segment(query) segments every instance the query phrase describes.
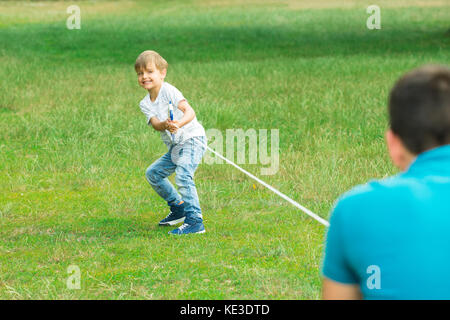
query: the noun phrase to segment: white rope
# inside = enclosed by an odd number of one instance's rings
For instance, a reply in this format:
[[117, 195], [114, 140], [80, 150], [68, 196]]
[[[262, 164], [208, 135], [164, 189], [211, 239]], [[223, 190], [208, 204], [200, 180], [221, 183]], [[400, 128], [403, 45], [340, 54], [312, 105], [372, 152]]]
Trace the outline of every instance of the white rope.
[[200, 140], [196, 139], [201, 143], [210, 151], [216, 155], [248, 176], [264, 186], [273, 192], [293, 205], [317, 221], [327, 227], [329, 227], [329, 222], [301, 205], [297, 202], [289, 197], [268, 184], [252, 174], [240, 167], [230, 160], [224, 157], [220, 154], [210, 148]]
[[304, 207], [297, 202], [263, 181], [247, 171], [235, 164], [235, 163], [224, 157], [204, 144], [207, 149], [239, 170], [248, 176], [264, 186], [276, 194], [307, 214], [319, 222], [329, 228], [329, 222], [325, 220], [319, 216], [308, 209]]

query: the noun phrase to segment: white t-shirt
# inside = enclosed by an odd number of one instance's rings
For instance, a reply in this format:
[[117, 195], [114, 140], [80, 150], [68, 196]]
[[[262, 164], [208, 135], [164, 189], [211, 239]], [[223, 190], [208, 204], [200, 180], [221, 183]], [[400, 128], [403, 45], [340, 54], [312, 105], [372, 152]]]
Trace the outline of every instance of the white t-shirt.
[[[164, 121], [169, 118], [169, 101], [171, 101], [174, 109], [173, 116], [174, 120], [179, 120], [183, 117], [184, 113], [178, 109], [178, 105], [182, 100], [186, 100], [179, 90], [167, 82], [163, 82], [161, 88], [155, 101], [153, 103], [150, 99], [150, 94], [148, 94], [141, 100], [140, 105], [141, 110], [147, 118], [147, 124], [151, 125], [150, 120], [152, 117], [156, 117], [160, 121]], [[167, 130], [160, 132], [161, 138], [168, 148], [170, 148], [171, 144], [178, 144], [183, 142], [190, 138], [197, 136], [206, 136], [205, 131], [202, 125], [198, 121], [195, 116], [194, 119], [179, 129], [177, 131], [174, 135], [174, 140], [172, 141], [171, 133]]]

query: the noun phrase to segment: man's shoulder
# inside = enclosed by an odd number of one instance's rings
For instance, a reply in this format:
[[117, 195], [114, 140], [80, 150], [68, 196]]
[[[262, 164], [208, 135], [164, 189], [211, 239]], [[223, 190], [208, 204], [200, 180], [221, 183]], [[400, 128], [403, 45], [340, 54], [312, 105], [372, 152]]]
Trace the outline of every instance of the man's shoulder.
[[345, 209], [344, 211], [350, 211], [354, 209], [360, 212], [365, 209], [371, 209], [381, 207], [388, 206], [392, 203], [398, 202], [400, 198], [406, 197], [412, 193], [416, 183], [413, 179], [406, 177], [403, 173], [383, 179], [373, 180], [366, 183], [354, 187], [341, 195], [337, 201], [336, 206]]

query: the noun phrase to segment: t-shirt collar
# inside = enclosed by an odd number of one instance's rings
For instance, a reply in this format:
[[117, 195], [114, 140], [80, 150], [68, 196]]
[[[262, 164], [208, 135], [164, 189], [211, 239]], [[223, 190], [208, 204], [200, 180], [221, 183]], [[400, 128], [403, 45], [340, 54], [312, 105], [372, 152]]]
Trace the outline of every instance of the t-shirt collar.
[[412, 162], [407, 171], [408, 172], [419, 170], [420, 171], [437, 171], [450, 174], [450, 145], [444, 145], [426, 151], [418, 155], [414, 161]]
[[158, 93], [158, 95], [153, 103], [151, 100], [150, 93], [148, 93], [148, 98], [150, 103], [153, 104], [157, 104], [160, 98], [163, 88], [165, 84], [164, 80], [161, 85], [161, 87]]

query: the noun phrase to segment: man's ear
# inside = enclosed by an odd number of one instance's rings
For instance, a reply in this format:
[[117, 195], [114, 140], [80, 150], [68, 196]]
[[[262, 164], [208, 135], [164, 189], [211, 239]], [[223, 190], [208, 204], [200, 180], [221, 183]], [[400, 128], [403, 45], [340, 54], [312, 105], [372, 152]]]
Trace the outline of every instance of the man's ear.
[[160, 73], [161, 73], [163, 79], [165, 79], [167, 73], [167, 69], [163, 69]]
[[394, 165], [402, 171], [406, 170], [411, 163], [415, 157], [404, 145], [400, 137], [393, 132], [392, 129], [388, 129], [386, 133], [386, 141], [390, 157]]

